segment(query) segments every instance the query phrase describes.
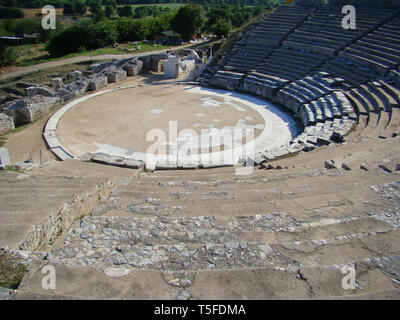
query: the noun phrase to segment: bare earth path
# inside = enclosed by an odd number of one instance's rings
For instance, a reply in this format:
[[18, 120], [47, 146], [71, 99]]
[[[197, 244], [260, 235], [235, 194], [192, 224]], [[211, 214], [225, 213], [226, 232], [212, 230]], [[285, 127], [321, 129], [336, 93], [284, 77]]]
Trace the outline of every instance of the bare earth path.
[[109, 60], [116, 59], [125, 59], [144, 56], [150, 54], [155, 54], [164, 53], [168, 50], [176, 50], [188, 47], [194, 44], [188, 44], [183, 46], [171, 47], [170, 49], [166, 49], [133, 54], [111, 54], [94, 56], [88, 55], [78, 56], [61, 60], [42, 63], [25, 67], [19, 67], [13, 68], [15, 71], [8, 72], [4, 74], [0, 75], [0, 80], [12, 79], [18, 76], [33, 72], [38, 71], [49, 68], [81, 62], [90, 60], [95, 61]]

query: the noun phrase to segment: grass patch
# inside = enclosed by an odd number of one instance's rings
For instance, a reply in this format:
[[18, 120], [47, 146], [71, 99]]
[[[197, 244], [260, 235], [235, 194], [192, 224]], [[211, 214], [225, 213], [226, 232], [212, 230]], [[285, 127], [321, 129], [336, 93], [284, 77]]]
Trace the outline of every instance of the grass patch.
[[[114, 55], [121, 55], [139, 53], [147, 52], [166, 49], [170, 48], [170, 46], [160, 45], [156, 45], [145, 43], [140, 42], [132, 46], [130, 43], [120, 44], [115, 48], [107, 47], [94, 50], [78, 52], [69, 54], [61, 57], [54, 57], [48, 54], [45, 50], [43, 46], [38, 45], [36, 51], [36, 55], [32, 56], [25, 56], [24, 58], [20, 58], [15, 65], [19, 67], [24, 67], [38, 64], [48, 62], [53, 62], [75, 57], [84, 56]], [[134, 49], [138, 45], [141, 47], [140, 50], [126, 51], [130, 49]], [[42, 52], [39, 55], [37, 52]]]
[[17, 289], [25, 274], [26, 270], [26, 266], [23, 264], [21, 259], [9, 253], [8, 251], [1, 249], [0, 252], [0, 287], [3, 287], [11, 289]]
[[22, 173], [22, 170], [14, 166], [5, 166], [5, 170], [7, 171], [19, 173]]
[[5, 144], [7, 139], [6, 138], [5, 136], [0, 136], [0, 147], [4, 146], [4, 144]]

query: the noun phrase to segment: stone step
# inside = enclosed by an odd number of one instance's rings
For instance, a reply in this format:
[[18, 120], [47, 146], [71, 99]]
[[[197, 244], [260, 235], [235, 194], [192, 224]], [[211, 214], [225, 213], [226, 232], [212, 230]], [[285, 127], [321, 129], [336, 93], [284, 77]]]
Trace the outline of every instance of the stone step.
[[106, 268], [101, 270], [90, 267], [69, 267], [61, 265], [55, 265], [57, 277], [57, 286], [50, 296], [49, 291], [42, 288], [43, 275], [40, 271], [46, 263], [35, 260], [29, 268], [28, 272], [14, 298], [15, 300], [36, 299], [133, 299], [137, 300], [158, 299], [164, 300], [183, 299], [202, 300], [209, 299], [213, 300], [286, 299], [290, 297], [296, 299], [399, 299], [399, 292], [380, 267], [357, 263], [356, 276], [356, 289], [345, 290], [342, 286], [342, 280], [345, 275], [340, 268], [311, 268], [305, 267], [298, 270], [287, 270], [270, 267], [235, 270], [199, 270], [195, 273], [187, 272], [176, 272], [152, 270], [130, 270], [126, 268]]
[[235, 269], [271, 266], [289, 269], [299, 267], [324, 267], [345, 264], [370, 258], [399, 254], [400, 231], [383, 222], [378, 223], [372, 219], [353, 219], [348, 217], [342, 222], [338, 219], [322, 219], [309, 224], [291, 223], [288, 214], [276, 215], [261, 215], [248, 219], [241, 217], [230, 225], [228, 220], [223, 223], [214, 222], [212, 217], [197, 217], [192, 219], [168, 220], [125, 219], [116, 217], [104, 218], [87, 218], [74, 225], [65, 239], [61, 250], [54, 250], [48, 254], [46, 259], [51, 263], [63, 264], [71, 266], [89, 266], [100, 268], [126, 265], [135, 268], [145, 268], [163, 270], [190, 270], [195, 271], [201, 269]]

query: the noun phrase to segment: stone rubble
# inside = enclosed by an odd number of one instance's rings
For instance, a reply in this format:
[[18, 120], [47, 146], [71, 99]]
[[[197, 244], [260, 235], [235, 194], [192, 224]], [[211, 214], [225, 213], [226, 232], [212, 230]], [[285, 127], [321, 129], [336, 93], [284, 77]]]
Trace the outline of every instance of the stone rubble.
[[25, 83], [19, 83], [20, 87], [25, 88], [26, 97], [22, 98], [17, 96], [7, 101], [0, 105], [0, 133], [4, 133], [14, 130], [14, 124], [19, 125], [30, 123], [56, 105], [62, 104], [82, 96], [84, 93], [98, 90], [108, 85], [106, 84], [119, 82], [130, 76], [135, 76], [141, 72], [143, 65], [142, 61], [135, 58], [109, 62], [92, 66], [92, 72], [84, 76], [81, 70], [72, 71], [73, 82], [65, 85], [61, 78], [53, 78], [53, 88]]

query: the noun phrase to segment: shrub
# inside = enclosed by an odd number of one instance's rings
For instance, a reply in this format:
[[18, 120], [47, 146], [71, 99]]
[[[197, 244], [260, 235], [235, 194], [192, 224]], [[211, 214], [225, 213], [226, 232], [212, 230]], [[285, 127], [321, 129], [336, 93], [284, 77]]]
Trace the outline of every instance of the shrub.
[[24, 18], [24, 14], [22, 10], [18, 8], [0, 7], [0, 19], [15, 19]]
[[102, 23], [94, 23], [89, 20], [86, 20], [58, 33], [51, 38], [46, 48], [50, 54], [56, 56], [65, 55], [71, 53], [78, 52], [84, 48], [87, 50], [92, 50], [108, 46], [112, 44], [116, 41], [116, 32], [106, 24]]
[[17, 57], [15, 51], [13, 47], [0, 47], [0, 66], [5, 66], [13, 64], [17, 59]]

